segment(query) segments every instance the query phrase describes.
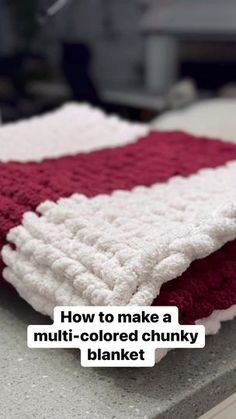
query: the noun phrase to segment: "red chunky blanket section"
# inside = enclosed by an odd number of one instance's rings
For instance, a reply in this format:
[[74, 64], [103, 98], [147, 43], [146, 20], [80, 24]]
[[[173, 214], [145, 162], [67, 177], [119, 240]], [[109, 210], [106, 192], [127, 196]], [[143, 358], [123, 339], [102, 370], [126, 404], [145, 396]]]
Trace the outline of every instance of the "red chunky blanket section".
[[[222, 165], [228, 161], [236, 159], [236, 148], [234, 144], [194, 137], [180, 132], [162, 133], [153, 132], [134, 143], [125, 146], [72, 156], [46, 160], [40, 163], [0, 163], [0, 249], [6, 244], [6, 236], [9, 230], [20, 223], [25, 212], [31, 210], [35, 211], [36, 207], [42, 202], [49, 199], [54, 201], [62, 197], [67, 197], [76, 192], [91, 197], [101, 194], [109, 194], [116, 189], [131, 190], [134, 186], [142, 185], [149, 186], [157, 182], [165, 182], [172, 177], [177, 175], [188, 176], [203, 168], [212, 168]], [[226, 244], [223, 248], [207, 258], [193, 262], [190, 267], [180, 278], [173, 280], [162, 286], [160, 294], [152, 304], [157, 305], [177, 305], [180, 310], [180, 322], [185, 323], [192, 323], [196, 320], [208, 316], [216, 309], [225, 309], [236, 303], [236, 258], [236, 241]]]

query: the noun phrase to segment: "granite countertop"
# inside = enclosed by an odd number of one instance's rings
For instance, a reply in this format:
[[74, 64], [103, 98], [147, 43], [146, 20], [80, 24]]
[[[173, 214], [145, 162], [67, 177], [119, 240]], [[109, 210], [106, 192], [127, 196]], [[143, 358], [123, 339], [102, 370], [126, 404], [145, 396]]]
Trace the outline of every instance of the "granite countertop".
[[0, 291], [0, 417], [11, 419], [17, 417], [21, 419], [72, 419], [76, 418], [127, 419], [131, 418], [192, 419], [196, 418], [236, 391], [236, 347], [235, 343], [236, 327], [236, 320], [224, 324], [219, 335], [207, 338], [207, 348], [201, 349], [171, 351], [164, 360], [153, 368], [84, 368], [80, 367], [79, 351], [62, 349], [55, 350], [49, 349], [44, 350], [28, 349], [26, 345], [26, 328], [28, 324], [41, 324], [50, 322], [47, 318], [34, 311], [31, 307], [18, 297], [14, 290], [1, 284]]

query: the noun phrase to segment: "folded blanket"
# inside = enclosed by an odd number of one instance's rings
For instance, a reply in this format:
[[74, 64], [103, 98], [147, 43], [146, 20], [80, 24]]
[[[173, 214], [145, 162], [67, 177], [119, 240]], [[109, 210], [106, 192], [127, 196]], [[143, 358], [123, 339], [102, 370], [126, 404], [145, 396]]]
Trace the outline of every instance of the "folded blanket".
[[[105, 115], [87, 106], [70, 105], [52, 116], [47, 116], [13, 127], [0, 128], [0, 145], [15, 131], [13, 138], [16, 144], [16, 130], [27, 146], [23, 149], [6, 147], [0, 149], [0, 182], [0, 240], [3, 275], [36, 310], [52, 316], [55, 305], [178, 305], [180, 313], [180, 322], [184, 324], [200, 323], [206, 325], [206, 333], [216, 333], [221, 321], [233, 318], [236, 314], [236, 260], [235, 256], [236, 246], [236, 145], [220, 141], [194, 137], [180, 132], [150, 132], [146, 126], [128, 123]], [[73, 123], [77, 130], [63, 126], [63, 133], [53, 129], [51, 138], [50, 127], [56, 127], [56, 121], [71, 113], [77, 118]], [[42, 126], [45, 131], [48, 125], [47, 141], [36, 131]], [[157, 350], [157, 361], [168, 351]]]

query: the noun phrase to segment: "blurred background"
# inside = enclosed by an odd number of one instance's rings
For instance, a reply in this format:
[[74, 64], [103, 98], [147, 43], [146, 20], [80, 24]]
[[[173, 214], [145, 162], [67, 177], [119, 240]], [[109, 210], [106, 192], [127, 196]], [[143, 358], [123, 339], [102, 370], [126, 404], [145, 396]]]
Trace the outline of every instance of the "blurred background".
[[0, 105], [1, 121], [6, 122], [42, 113], [70, 100], [81, 102], [85, 101], [111, 112], [115, 112], [132, 120], [147, 121], [169, 109], [178, 109], [211, 97], [236, 97], [236, 0], [56, 0], [0, 0]]

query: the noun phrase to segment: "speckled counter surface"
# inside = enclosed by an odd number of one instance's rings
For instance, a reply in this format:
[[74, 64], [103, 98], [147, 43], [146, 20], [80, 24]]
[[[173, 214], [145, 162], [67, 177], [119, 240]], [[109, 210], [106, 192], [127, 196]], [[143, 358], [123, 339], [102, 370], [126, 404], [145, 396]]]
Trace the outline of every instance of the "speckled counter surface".
[[26, 345], [26, 328], [28, 324], [40, 324], [47, 323], [48, 319], [35, 312], [10, 289], [6, 289], [2, 284], [0, 290], [0, 418], [7, 419], [17, 418], [22, 419], [72, 419], [76, 418], [127, 419], [133, 418], [190, 419], [196, 418], [213, 406], [236, 391], [236, 320], [225, 324], [219, 335], [207, 338], [207, 347], [203, 350], [186, 350], [172, 351], [160, 364], [150, 369], [85, 369], [80, 366], [78, 350], [29, 350]]

